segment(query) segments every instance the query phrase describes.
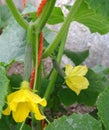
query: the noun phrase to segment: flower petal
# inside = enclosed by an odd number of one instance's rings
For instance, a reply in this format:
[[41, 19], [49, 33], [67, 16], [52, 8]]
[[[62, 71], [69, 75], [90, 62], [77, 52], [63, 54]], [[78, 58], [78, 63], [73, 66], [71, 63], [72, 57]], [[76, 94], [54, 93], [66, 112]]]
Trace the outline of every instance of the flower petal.
[[73, 77], [66, 77], [65, 82], [66, 80], [66, 83], [70, 89], [72, 89], [78, 96], [80, 92], [82, 89], [87, 89], [89, 84], [88, 80], [84, 77], [80, 76], [77, 76]]
[[13, 110], [12, 115], [13, 117], [16, 122], [21, 122], [25, 121], [26, 117], [27, 118], [30, 111], [29, 106], [28, 108], [28, 103], [27, 102], [23, 103], [25, 102], [21, 103], [19, 103], [15, 112]]
[[13, 102], [9, 104], [8, 104], [11, 110], [12, 111], [16, 111], [16, 110], [18, 103], [14, 102]]
[[82, 65], [74, 67], [71, 73], [71, 75], [76, 76], [83, 76], [87, 73], [88, 69], [86, 66], [83, 66]]
[[32, 92], [28, 90], [27, 95], [28, 93], [28, 100], [31, 102], [42, 105], [42, 106], [46, 106], [47, 104], [46, 100], [43, 98], [42, 98], [36, 94], [35, 94]]
[[[7, 98], [8, 104], [9, 105], [11, 110], [14, 111], [16, 111], [17, 104], [20, 102], [26, 102], [27, 101], [26, 96], [25, 90], [21, 90], [23, 89], [17, 91], [13, 93], [10, 94], [10, 96], [9, 94]], [[23, 95], [23, 96], [22, 97], [22, 95]]]
[[10, 115], [10, 111], [11, 112], [9, 105], [2, 113], [5, 115]]
[[73, 66], [69, 64], [66, 64], [65, 69], [65, 73], [67, 77], [73, 70]]
[[45, 116], [41, 114], [41, 112], [39, 110], [38, 106], [36, 104], [35, 111], [34, 115], [37, 120], [40, 120], [45, 119]]
[[27, 90], [21, 89], [17, 91], [12, 93], [9, 95], [8, 95], [7, 99], [8, 103], [15, 102], [22, 102], [26, 101], [26, 95], [25, 97], [26, 93], [25, 91]]
[[39, 104], [43, 106], [46, 106], [47, 104], [47, 102], [45, 98], [42, 98], [42, 99]]
[[46, 100], [43, 98], [42, 98], [36, 94], [32, 92], [29, 88], [29, 83], [27, 81], [23, 81], [21, 85], [21, 86], [20, 90], [17, 91], [12, 93], [7, 96], [7, 102], [8, 106], [3, 112], [3, 114], [8, 115], [9, 115], [12, 110], [12, 115], [15, 121], [18, 122], [23, 122], [26, 118], [27, 117], [28, 117], [29, 112], [33, 112], [35, 114], [35, 118], [39, 120], [43, 119], [46, 117], [44, 116], [40, 113], [40, 112], [38, 104], [43, 105], [41, 106], [46, 106], [47, 104]]
[[29, 103], [29, 106], [31, 110], [31, 112], [33, 112], [36, 119], [39, 120], [45, 119], [45, 116], [41, 114], [40, 109], [39, 111], [39, 106], [37, 104], [33, 103]]

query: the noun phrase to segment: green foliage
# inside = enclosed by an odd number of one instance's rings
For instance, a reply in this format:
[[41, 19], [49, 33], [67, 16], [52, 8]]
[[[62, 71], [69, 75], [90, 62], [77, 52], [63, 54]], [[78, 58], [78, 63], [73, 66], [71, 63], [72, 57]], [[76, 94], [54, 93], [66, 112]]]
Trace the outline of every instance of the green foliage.
[[26, 125], [24, 125], [22, 130], [31, 130], [31, 127], [30, 126], [25, 124]]
[[45, 41], [44, 44], [45, 46], [47, 46], [52, 43], [52, 42], [54, 39], [56, 35], [57, 34], [48, 28], [46, 26], [43, 30], [44, 34], [44, 38], [46, 42], [46, 45], [45, 45]]
[[12, 18], [11, 12], [9, 11], [8, 7], [4, 5], [5, 6], [0, 6], [0, 28], [4, 28], [6, 26], [11, 22]]
[[[61, 23], [64, 21], [64, 15], [61, 8], [59, 7], [54, 7], [52, 12], [47, 22], [48, 24], [52, 24], [52, 25], [56, 24]], [[26, 7], [23, 11], [22, 13], [25, 17], [25, 15], [29, 15], [27, 18], [30, 22], [31, 20], [34, 21], [37, 19], [36, 14], [36, 8], [30, 3], [28, 3]]]
[[22, 81], [23, 81], [23, 77], [22, 76], [18, 74], [19, 75], [13, 74], [12, 75], [8, 77], [10, 81], [11, 91], [15, 90], [14, 91], [17, 89], [19, 89], [20, 86]]
[[15, 130], [17, 130], [21, 129], [21, 126], [22, 128], [22, 130], [32, 130], [30, 126], [26, 124], [23, 125], [23, 127], [22, 127], [22, 123], [20, 123], [17, 125]]
[[101, 122], [99, 121], [98, 121], [91, 116], [87, 114], [81, 115], [83, 114], [74, 114], [68, 117], [66, 116], [64, 116], [56, 120], [54, 120], [54, 122], [48, 125], [45, 129], [46, 130], [102, 130]]
[[96, 66], [92, 68], [94, 72], [101, 74], [105, 76], [108, 74], [109, 74], [109, 68], [105, 67], [101, 65], [96, 65]]
[[78, 97], [77, 96], [74, 92], [67, 88], [65, 88], [60, 90], [59, 89], [58, 95], [60, 100], [65, 106], [69, 106], [76, 102]]
[[87, 80], [88, 78], [89, 84], [89, 88], [81, 92], [79, 96], [79, 101], [77, 102], [83, 103], [81, 102], [85, 102], [85, 104], [90, 105], [94, 105], [95, 104], [99, 94], [100, 93], [104, 90], [104, 88], [108, 86], [109, 82], [109, 80], [107, 79], [104, 80], [104, 79], [101, 74], [100, 76], [98, 72], [98, 74], [94, 72], [90, 69], [89, 70], [86, 76]]
[[0, 60], [1, 62], [10, 63], [10, 61], [14, 60], [19, 61], [23, 61], [24, 59], [25, 43], [26, 42], [25, 37], [25, 31], [14, 21], [16, 20], [12, 20], [8, 27], [4, 29], [2, 35], [0, 35]]
[[45, 78], [44, 77], [41, 81], [41, 87], [40, 96], [43, 97], [47, 87], [49, 82], [49, 80]]
[[[22, 124], [23, 123], [17, 123], [13, 120], [11, 115], [9, 116], [4, 116], [4, 114], [0, 120], [0, 130], [20, 130], [20, 128]], [[25, 124], [24, 125], [22, 129], [23, 130], [31, 130], [31, 127], [29, 125]]]
[[74, 52], [69, 50], [65, 50], [64, 52], [66, 56], [67, 56], [73, 61], [75, 65], [79, 65], [80, 64], [89, 56], [89, 50], [87, 50], [76, 52], [78, 51]]
[[[109, 76], [108, 78], [109, 74], [109, 68], [105, 67], [104, 67], [101, 65], [97, 65], [91, 69], [93, 70], [93, 71], [99, 74], [102, 79], [104, 82], [104, 86], [106, 86], [107, 87], [109, 83], [108, 84], [109, 80]], [[108, 82], [107, 83], [107, 81], [108, 81]]]
[[5, 98], [7, 94], [8, 89], [9, 81], [6, 75], [6, 73], [3, 67], [0, 66], [0, 117], [1, 119], [1, 115], [3, 108], [3, 107], [5, 103]]
[[97, 12], [98, 13], [104, 15], [102, 16], [107, 16], [109, 19], [109, 5], [108, 7], [109, 3], [109, 0], [83, 0], [88, 4], [89, 8], [91, 8]]
[[52, 12], [47, 22], [49, 24], [53, 24], [51, 25], [56, 24], [63, 22], [64, 20], [64, 15], [61, 8], [59, 7], [55, 7]]
[[15, 127], [16, 129], [16, 124], [12, 118], [11, 116], [6, 116], [2, 115], [2, 118], [0, 120], [0, 130], [16, 130]]
[[26, 7], [23, 11], [22, 14], [27, 20], [27, 21], [31, 22], [29, 21], [33, 21], [33, 22], [37, 19], [36, 14], [36, 9], [31, 3], [27, 3]]
[[26, 7], [23, 11], [22, 14], [24, 15], [28, 14], [35, 13], [35, 16], [36, 14], [35, 10], [36, 12], [36, 9], [31, 3], [27, 3]]
[[100, 94], [97, 102], [98, 114], [99, 117], [103, 123], [105, 127], [105, 130], [109, 130], [109, 111], [108, 113], [109, 105], [109, 87], [106, 87], [108, 88], [104, 88], [106, 89]]
[[[109, 32], [109, 18], [108, 18], [103, 15], [96, 13], [97, 12], [93, 9], [89, 8], [87, 4], [84, 2], [83, 2], [77, 12], [73, 19], [73, 20], [83, 24], [89, 28], [92, 33], [95, 32], [99, 32], [101, 34], [107, 34], [105, 33]], [[95, 5], [95, 1], [91, 0], [93, 1], [93, 5]], [[68, 7], [67, 5], [67, 9], [70, 9], [69, 5]], [[99, 4], [99, 1], [98, 2]]]

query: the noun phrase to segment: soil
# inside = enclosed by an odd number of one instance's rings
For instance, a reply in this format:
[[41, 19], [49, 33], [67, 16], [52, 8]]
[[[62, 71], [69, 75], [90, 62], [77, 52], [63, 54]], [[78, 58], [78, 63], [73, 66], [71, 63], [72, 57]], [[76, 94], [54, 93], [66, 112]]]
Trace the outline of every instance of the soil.
[[17, 62], [16, 62], [12, 64], [9, 68], [7, 73], [8, 75], [9, 76], [13, 74], [19, 74], [23, 75], [24, 69], [24, 64]]

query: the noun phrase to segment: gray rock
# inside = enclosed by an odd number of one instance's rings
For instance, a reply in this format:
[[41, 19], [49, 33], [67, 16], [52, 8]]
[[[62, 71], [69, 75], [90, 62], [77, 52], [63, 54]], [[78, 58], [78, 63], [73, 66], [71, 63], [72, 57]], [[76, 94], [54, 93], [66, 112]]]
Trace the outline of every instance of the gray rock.
[[105, 65], [103, 66], [108, 66], [109, 64], [109, 57], [108, 59], [109, 50], [108, 52], [109, 46], [109, 40], [108, 42], [109, 37], [109, 33], [104, 35], [99, 35], [101, 34], [95, 33], [91, 34], [90, 30], [86, 27], [85, 26], [75, 22], [71, 24], [68, 37], [67, 41], [66, 48], [69, 49], [73, 51], [78, 50], [76, 51], [80, 51], [84, 50], [89, 49], [89, 52], [90, 54], [86, 61], [84, 63], [88, 65], [90, 67], [92, 67], [98, 64]]

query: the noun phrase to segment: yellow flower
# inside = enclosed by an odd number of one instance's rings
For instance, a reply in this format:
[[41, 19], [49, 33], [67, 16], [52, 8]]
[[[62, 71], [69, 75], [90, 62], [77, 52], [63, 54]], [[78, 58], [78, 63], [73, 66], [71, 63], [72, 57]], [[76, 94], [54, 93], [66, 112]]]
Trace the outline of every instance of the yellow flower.
[[39, 105], [38, 107], [39, 104], [43, 106], [46, 106], [47, 103], [45, 99], [40, 97], [32, 92], [29, 87], [29, 83], [27, 81], [23, 81], [21, 85], [20, 91], [19, 89], [18, 91], [11, 93], [11, 94], [7, 96], [7, 102], [8, 106], [3, 112], [4, 115], [9, 115], [11, 112], [12, 110], [12, 115], [15, 121], [17, 122], [21, 122], [26, 121], [24, 120], [28, 117], [29, 113], [29, 112], [33, 112], [35, 117], [37, 120], [41, 120], [45, 118], [45, 116], [41, 114], [39, 108], [38, 109]]
[[86, 66], [82, 66], [82, 65], [74, 67], [71, 65], [67, 64], [65, 67], [65, 72], [66, 76], [65, 77], [65, 81], [69, 88], [73, 90], [77, 95], [79, 95], [81, 90], [83, 89], [87, 89], [89, 84], [88, 80], [83, 76], [87, 73], [88, 70]]

